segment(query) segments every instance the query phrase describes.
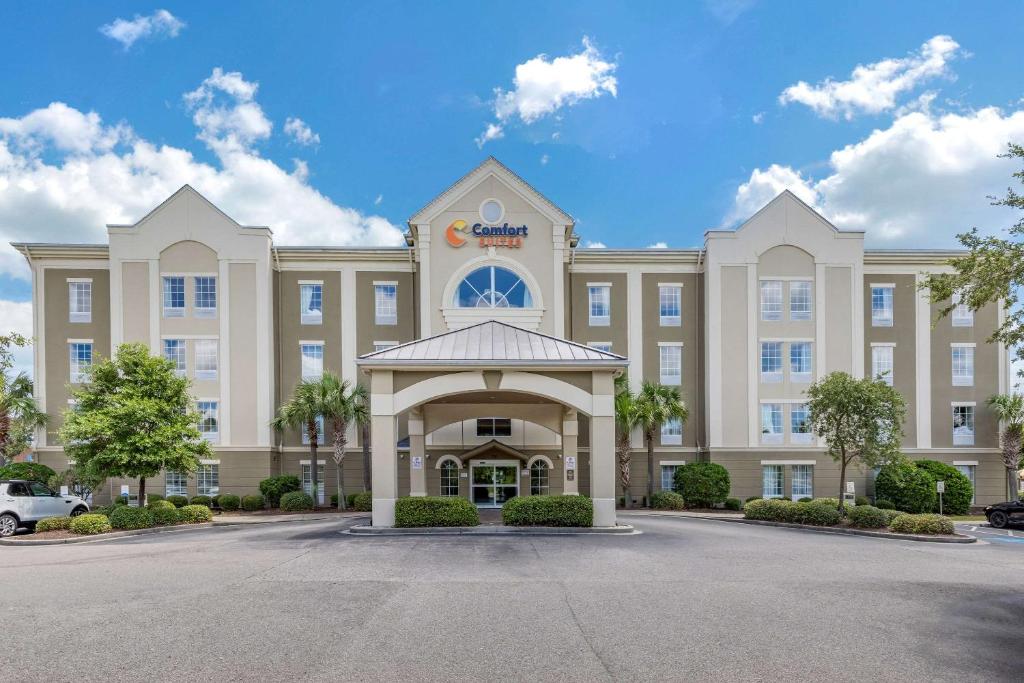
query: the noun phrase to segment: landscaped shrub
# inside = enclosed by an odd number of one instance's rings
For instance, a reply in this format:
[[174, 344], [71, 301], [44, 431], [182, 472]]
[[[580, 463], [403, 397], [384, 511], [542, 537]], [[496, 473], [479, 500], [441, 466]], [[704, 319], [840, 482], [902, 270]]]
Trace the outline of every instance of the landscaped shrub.
[[[942, 513], [952, 515], [963, 515], [969, 511], [973, 494], [973, 490], [969, 478], [954, 467], [948, 464], [933, 460], [918, 460], [913, 463], [918, 469], [927, 472], [934, 482], [945, 481], [945, 490], [942, 496]], [[939, 509], [938, 495], [936, 493], [936, 501], [931, 511], [938, 513]]]
[[887, 512], [867, 504], [859, 504], [848, 511], [848, 518], [851, 526], [860, 528], [873, 529], [888, 527], [888, 517], [886, 513]]
[[280, 503], [280, 509], [284, 511], [299, 511], [312, 510], [314, 506], [314, 502], [311, 496], [301, 491], [291, 491], [281, 496]]
[[865, 496], [855, 496], [855, 506], [869, 506], [871, 503], [869, 499]]
[[763, 500], [762, 496], [758, 496], [754, 495], [756, 496], [751, 496], [745, 499], [743, 502], [748, 503], [755, 500]]
[[502, 516], [504, 524], [510, 526], [549, 526], [572, 527], [590, 527], [593, 523], [593, 502], [589, 497], [578, 495], [540, 495], [515, 497], [502, 506]]
[[404, 528], [417, 527], [448, 527], [475, 526], [479, 524], [479, 515], [477, 509], [468, 499], [460, 497], [405, 497], [397, 500], [395, 507], [395, 526]]
[[263, 510], [265, 506], [265, 500], [262, 494], [250, 494], [252, 495], [247, 495], [242, 498], [241, 503], [242, 508], [247, 511], [256, 511]]
[[176, 524], [182, 521], [182, 514], [179, 509], [170, 504], [165, 507], [156, 507], [151, 509], [154, 525], [163, 526]]
[[213, 501], [211, 497], [204, 495], [198, 495], [191, 498], [189, 502], [190, 505], [203, 505], [208, 508], [212, 507]]
[[885, 516], [886, 522], [886, 526], [891, 526], [893, 520], [897, 517], [902, 515], [909, 514], [902, 511], [893, 508], [885, 509], [880, 508]]
[[107, 517], [103, 515], [87, 513], [71, 519], [70, 530], [73, 534], [85, 535], [92, 535], [110, 531], [112, 527]]
[[128, 500], [126, 496], [119, 496], [114, 498], [112, 504], [113, 506], [124, 505], [128, 505]]
[[72, 517], [61, 516], [63, 517], [52, 517], [44, 518], [38, 521], [35, 526], [35, 532], [41, 532], [59, 530], [66, 530], [70, 528]]
[[815, 499], [806, 496], [798, 499], [796, 502], [810, 502]]
[[898, 516], [891, 522], [890, 527], [894, 532], [920, 534], [946, 534], [950, 535], [954, 533], [954, 523], [947, 517], [935, 514], [926, 513], [924, 514], [906, 514]]
[[808, 503], [794, 503], [788, 515], [788, 520], [796, 523], [817, 526], [833, 526], [839, 523], [842, 517], [837, 508], [826, 502], [816, 500]]
[[148, 528], [153, 526], [154, 520], [152, 512], [148, 509], [139, 507], [119, 506], [111, 515], [109, 519], [110, 524], [113, 528], [127, 530]]
[[936, 495], [934, 481], [926, 471], [917, 468], [910, 462], [902, 460], [882, 466], [875, 480], [876, 497], [892, 500], [897, 509], [912, 513], [930, 512], [936, 504]]
[[737, 498], [727, 498], [724, 505], [725, 509], [735, 511], [739, 511], [742, 507], [741, 501]]
[[839, 499], [832, 497], [824, 497], [820, 498], [815, 498], [811, 501], [817, 504], [830, 506], [834, 509], [838, 510], [839, 504]]
[[331, 494], [330, 498], [330, 502], [331, 506], [337, 508], [339, 503], [339, 498], [338, 494]]
[[172, 503], [175, 507], [180, 508], [185, 506], [189, 504], [188, 497], [181, 495], [171, 495], [166, 498], [167, 501]]
[[372, 510], [372, 491], [365, 491], [357, 494], [356, 493], [353, 499], [352, 507], [355, 511], [368, 512]]
[[146, 493], [146, 502], [147, 506], [151, 506], [153, 503], [164, 500], [164, 496], [158, 494], [154, 494]]
[[876, 498], [875, 507], [885, 510], [895, 510], [896, 508], [895, 504], [891, 501], [887, 499], [883, 498]]
[[149, 502], [147, 506], [150, 510], [163, 509], [176, 509], [176, 506], [171, 502], [167, 500], [158, 500]]
[[235, 511], [239, 509], [241, 502], [239, 496], [232, 494], [223, 494], [219, 496], [218, 504], [221, 510], [228, 511]]
[[110, 515], [116, 507], [112, 504], [107, 506], [95, 506], [91, 508], [90, 512], [94, 514], [100, 514], [109, 518]]
[[684, 498], [679, 494], [672, 491], [657, 491], [652, 496], [652, 508], [658, 510], [680, 510], [684, 509]]
[[717, 463], [694, 462], [677, 468], [674, 477], [674, 488], [683, 495], [687, 505], [693, 507], [711, 507], [718, 503], [723, 503], [729, 495], [730, 487], [730, 481], [729, 474], [725, 467]]
[[15, 462], [0, 468], [0, 480], [13, 479], [21, 479], [46, 483], [51, 478], [56, 476], [56, 472], [47, 466], [34, 462]]
[[351, 493], [346, 495], [346, 509], [352, 509], [355, 507], [355, 503], [356, 497], [360, 495], [359, 493]]
[[259, 485], [260, 492], [263, 494], [270, 507], [275, 508], [280, 506], [281, 497], [288, 492], [298, 491], [302, 488], [301, 483], [298, 477], [293, 475], [280, 475], [262, 480]]
[[202, 523], [209, 522], [212, 518], [212, 512], [208, 506], [198, 505], [187, 505], [179, 509], [180, 520], [186, 523]]
[[791, 509], [796, 504], [791, 501], [782, 499], [755, 499], [744, 504], [744, 518], [765, 521], [790, 521]]

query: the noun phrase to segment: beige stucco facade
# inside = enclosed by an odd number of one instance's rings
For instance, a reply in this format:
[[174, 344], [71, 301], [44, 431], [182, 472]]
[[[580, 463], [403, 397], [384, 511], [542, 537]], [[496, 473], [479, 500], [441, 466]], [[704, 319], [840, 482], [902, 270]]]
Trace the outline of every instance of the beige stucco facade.
[[[215, 406], [218, 430], [213, 436], [219, 492], [255, 493], [260, 479], [278, 472], [310, 477], [310, 450], [296, 431], [277, 435], [268, 425], [276, 409], [303, 376], [303, 345], [322, 355], [322, 367], [373, 393], [371, 436], [376, 523], [384, 524], [399, 496], [441, 494], [443, 472], [448, 492], [471, 497], [474, 462], [516, 463], [516, 495], [538, 492], [589, 495], [599, 502], [601, 521], [614, 520], [615, 501], [622, 498], [610, 449], [614, 435], [609, 405], [613, 374], [625, 371], [634, 390], [645, 380], [677, 385], [691, 413], [684, 425], [655, 434], [655, 489], [682, 463], [711, 459], [730, 469], [734, 497], [766, 494], [766, 478], [781, 469], [782, 495], [795, 495], [794, 472], [818, 495], [836, 495], [839, 473], [817, 439], [796, 428], [808, 383], [836, 369], [864, 377], [878, 360], [890, 358], [892, 383], [908, 402], [903, 444], [908, 456], [944, 460], [972, 472], [979, 504], [1003, 498], [997, 424], [984, 401], [1008, 387], [1007, 351], [986, 341], [1000, 317], [995, 305], [975, 312], [970, 326], [941, 319], [917, 285], [925, 273], [946, 269], [947, 251], [867, 251], [863, 233], [840, 231], [788, 192], [780, 195], [736, 230], [708, 232], [703, 249], [579, 249], [572, 217], [494, 159], [487, 159], [409, 219], [407, 246], [386, 248], [291, 247], [274, 243], [270, 228], [241, 226], [187, 185], [133, 225], [109, 225], [107, 245], [16, 244], [33, 268], [36, 396], [52, 420], [38, 439], [38, 458], [59, 470], [68, 463], [55, 434], [69, 399], [70, 343], [89, 343], [93, 359], [109, 355], [121, 342], [138, 341], [163, 354], [167, 340], [181, 344], [196, 400]], [[489, 320], [608, 351], [625, 359], [617, 370], [577, 364], [520, 369], [497, 363], [486, 367], [379, 365], [365, 362], [376, 350], [465, 329]], [[493, 268], [517, 283], [506, 293], [509, 306], [466, 306], [459, 293], [467, 277]], [[364, 455], [360, 431], [352, 428], [342, 469], [346, 492], [363, 489]], [[634, 434], [630, 495], [640, 503], [647, 491], [647, 450], [639, 433]], [[69, 282], [91, 282], [90, 320], [71, 322]], [[878, 325], [871, 301], [879, 286], [891, 292], [890, 324]], [[338, 486], [330, 448], [321, 447], [325, 498]], [[167, 310], [167, 277], [183, 285], [182, 310]], [[216, 372], [198, 373], [197, 351], [216, 348]], [[197, 287], [215, 282], [215, 306], [198, 308]], [[953, 354], [971, 357], [972, 375], [953, 377]], [[872, 473], [851, 473], [857, 493], [872, 495]], [[302, 287], [316, 287], [320, 308], [311, 316]], [[189, 496], [202, 492], [194, 476], [186, 481]], [[573, 457], [573, 479], [567, 478], [566, 457]]]

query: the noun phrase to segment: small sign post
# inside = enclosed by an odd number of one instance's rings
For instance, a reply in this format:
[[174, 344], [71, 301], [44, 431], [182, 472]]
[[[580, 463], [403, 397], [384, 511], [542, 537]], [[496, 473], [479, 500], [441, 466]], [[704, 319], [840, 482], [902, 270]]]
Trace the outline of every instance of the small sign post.
[[855, 494], [855, 482], [851, 481], [847, 481], [849, 482], [846, 482], [846, 493], [851, 494]]
[[943, 495], [945, 487], [945, 482], [941, 480], [936, 482], [936, 486], [937, 492], [939, 496], [939, 515], [943, 514]]

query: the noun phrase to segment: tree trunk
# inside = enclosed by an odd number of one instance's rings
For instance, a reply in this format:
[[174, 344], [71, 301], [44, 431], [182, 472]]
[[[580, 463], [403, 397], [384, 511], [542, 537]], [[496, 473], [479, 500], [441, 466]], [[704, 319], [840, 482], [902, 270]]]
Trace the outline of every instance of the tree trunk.
[[1018, 488], [1019, 490], [1019, 471], [1014, 468], [1007, 468], [1007, 478], [1008, 500], [1011, 501], [1017, 501], [1019, 497]]
[[372, 491], [371, 466], [370, 437], [369, 424], [362, 424], [362, 441], [363, 463], [363, 483], [364, 491]]
[[313, 511], [315, 512], [318, 507], [318, 481], [317, 472], [318, 468], [317, 457], [318, 436], [315, 421], [309, 423], [308, 429], [310, 435], [311, 467], [311, 496], [313, 503]]
[[342, 465], [347, 443], [347, 423], [343, 420], [338, 420], [335, 424], [335, 428], [334, 457], [336, 465], [338, 505], [338, 510], [346, 510], [346, 505], [343, 478], [343, 469]]
[[146, 477], [139, 477], [138, 499], [138, 503], [139, 507], [145, 507], [145, 497]]
[[1010, 501], [1016, 501], [1019, 497], [1018, 491], [1019, 485], [1018, 479], [1019, 475], [1018, 471], [1020, 463], [1021, 439], [1010, 429], [1004, 429], [1003, 434], [1003, 458], [1004, 464], [1007, 470], [1007, 499]]
[[623, 493], [623, 504], [626, 509], [631, 509], [632, 505], [630, 490], [631, 470], [631, 454], [629, 448], [629, 437], [627, 433], [625, 436], [620, 435], [618, 445], [619, 475], [620, 483]]
[[844, 449], [841, 460], [840, 485], [838, 508], [841, 515], [845, 514], [843, 498], [845, 490], [845, 474], [847, 466], [847, 460]]
[[645, 434], [647, 446], [647, 468], [648, 472], [647, 493], [647, 507], [652, 507], [652, 500], [654, 489], [654, 475], [655, 471], [653, 457], [654, 459], [653, 435], [653, 431], [646, 429]]

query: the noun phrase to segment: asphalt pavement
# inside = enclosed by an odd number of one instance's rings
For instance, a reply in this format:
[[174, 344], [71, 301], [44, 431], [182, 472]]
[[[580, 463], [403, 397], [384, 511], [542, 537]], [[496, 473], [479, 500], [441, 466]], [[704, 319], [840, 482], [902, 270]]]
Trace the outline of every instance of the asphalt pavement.
[[0, 651], [0, 681], [218, 680], [461, 681], [492, 679], [543, 681], [660, 680], [1005, 681], [1022, 679], [1023, 554], [992, 543], [945, 545], [819, 534], [714, 521], [622, 515], [642, 533], [626, 536], [450, 537], [357, 537], [340, 532], [355, 519], [207, 529], [178, 534], [142, 536], [94, 544], [0, 549], [4, 638]]

